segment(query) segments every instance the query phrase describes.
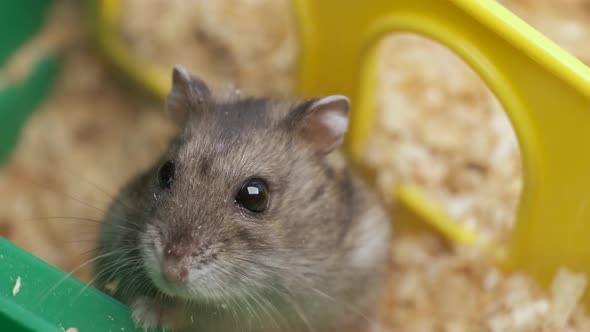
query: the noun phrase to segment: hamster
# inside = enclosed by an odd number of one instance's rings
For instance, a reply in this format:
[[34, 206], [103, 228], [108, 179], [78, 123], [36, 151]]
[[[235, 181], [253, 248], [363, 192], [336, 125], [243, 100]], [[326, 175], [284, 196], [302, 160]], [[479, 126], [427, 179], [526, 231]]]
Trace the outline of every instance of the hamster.
[[389, 219], [377, 196], [356, 174], [339, 149], [348, 126], [349, 99], [337, 95], [297, 102], [238, 96], [220, 98], [213, 95], [206, 83], [177, 64], [172, 71], [172, 87], [167, 99], [167, 113], [179, 127], [179, 133], [158, 163], [126, 185], [109, 208], [101, 226], [94, 269], [98, 287], [130, 306], [133, 320], [139, 328], [163, 327], [177, 331], [262, 332], [290, 332], [367, 331], [378, 326], [375, 315], [389, 266], [391, 233]]

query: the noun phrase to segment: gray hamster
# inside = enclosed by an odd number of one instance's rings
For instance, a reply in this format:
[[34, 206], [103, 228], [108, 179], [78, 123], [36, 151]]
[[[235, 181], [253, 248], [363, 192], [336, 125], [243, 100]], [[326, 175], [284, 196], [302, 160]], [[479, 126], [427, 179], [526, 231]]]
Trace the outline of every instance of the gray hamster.
[[291, 102], [235, 95], [220, 98], [212, 94], [207, 85], [180, 66], [175, 66], [172, 75], [173, 85], [167, 100], [168, 115], [179, 125], [179, 133], [158, 163], [126, 185], [110, 207], [102, 224], [94, 269], [98, 287], [129, 305], [136, 325], [143, 328], [162, 327], [182, 331], [238, 331], [287, 332], [368, 331], [377, 326], [375, 315], [389, 266], [391, 229], [387, 214], [377, 197], [355, 173], [339, 149], [348, 125], [349, 100], [338, 95], [298, 102]]

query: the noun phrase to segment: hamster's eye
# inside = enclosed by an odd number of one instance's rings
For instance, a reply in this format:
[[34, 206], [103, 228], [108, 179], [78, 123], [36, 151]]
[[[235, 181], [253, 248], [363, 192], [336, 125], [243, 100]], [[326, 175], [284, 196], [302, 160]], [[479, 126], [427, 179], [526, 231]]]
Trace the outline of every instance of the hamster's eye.
[[254, 213], [262, 213], [267, 209], [269, 198], [268, 188], [266, 184], [262, 179], [256, 178], [251, 178], [244, 183], [236, 195], [235, 199], [235, 203], [244, 208]]
[[175, 171], [175, 164], [173, 160], [168, 160], [159, 167], [157, 174], [158, 183], [161, 189], [169, 189], [174, 181]]

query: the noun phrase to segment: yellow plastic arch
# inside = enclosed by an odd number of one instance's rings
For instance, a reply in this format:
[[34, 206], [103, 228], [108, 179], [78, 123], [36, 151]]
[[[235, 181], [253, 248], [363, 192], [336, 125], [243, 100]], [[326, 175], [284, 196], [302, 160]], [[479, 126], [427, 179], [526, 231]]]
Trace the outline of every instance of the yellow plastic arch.
[[[523, 157], [524, 185], [515, 229], [505, 261], [506, 268], [526, 270], [547, 285], [557, 268], [565, 266], [573, 270], [590, 273], [590, 245], [586, 244], [590, 238], [590, 72], [588, 68], [492, 0], [367, 0], [361, 3], [353, 0], [293, 0], [297, 14], [302, 50], [299, 67], [299, 95], [312, 96], [336, 93], [349, 95], [353, 101], [352, 126], [346, 145], [353, 159], [358, 160], [373, 122], [373, 108], [376, 42], [385, 34], [393, 32], [415, 32], [439, 41], [456, 52], [479, 73], [503, 104], [517, 133]], [[138, 61], [116, 31], [120, 8], [120, 0], [95, 1], [94, 15], [98, 43], [105, 54], [118, 68], [157, 96], [164, 98], [170, 85], [168, 72]], [[402, 185], [397, 191], [404, 208], [421, 217], [430, 225], [452, 240], [465, 244], [475, 243], [476, 235], [461, 228], [434, 204], [426, 200], [417, 188]]]
[[149, 63], [142, 61], [123, 40], [119, 31], [119, 25], [122, 7], [121, 0], [92, 0], [90, 8], [90, 15], [93, 20], [93, 30], [95, 39], [101, 50], [114, 66], [119, 70], [148, 91], [161, 99], [165, 98], [171, 86], [170, 72]]
[[[295, 0], [302, 41], [299, 88], [303, 95], [316, 95], [344, 93], [352, 97], [354, 110], [348, 147], [354, 159], [359, 159], [373, 120], [375, 44], [386, 33], [405, 31], [418, 33], [438, 41], [452, 49], [475, 69], [498, 97], [507, 111], [519, 139], [523, 157], [524, 185], [515, 229], [506, 261], [506, 267], [524, 269], [547, 284], [558, 267], [565, 266], [576, 271], [590, 272], [590, 71], [587, 67], [492, 0], [366, 0], [361, 5], [356, 1], [330, 0]], [[419, 215], [428, 216], [434, 226], [459, 242], [470, 243], [474, 238], [449, 222], [445, 214], [433, 214], [429, 205], [415, 189], [401, 186], [400, 200]]]

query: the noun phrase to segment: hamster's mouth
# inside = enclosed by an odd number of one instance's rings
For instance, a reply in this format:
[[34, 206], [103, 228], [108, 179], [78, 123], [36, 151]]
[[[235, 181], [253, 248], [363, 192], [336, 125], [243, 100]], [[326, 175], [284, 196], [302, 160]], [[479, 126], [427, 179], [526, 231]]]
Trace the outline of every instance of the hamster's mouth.
[[170, 296], [184, 298], [182, 297], [192, 298], [189, 294], [190, 289], [187, 285], [183, 284], [179, 284], [171, 283], [166, 280], [159, 271], [149, 271], [149, 275], [152, 281], [157, 288], [163, 293]]
[[[217, 259], [193, 258], [189, 258], [191, 261], [182, 266], [185, 271], [180, 280], [172, 280], [166, 277], [164, 260], [162, 247], [157, 237], [152, 235], [143, 237], [141, 243], [141, 253], [144, 269], [156, 288], [164, 294], [169, 296], [191, 300], [201, 299], [206, 300], [225, 300], [229, 298], [237, 298], [248, 296], [249, 290], [243, 288], [244, 283], [240, 280], [236, 280], [231, 272], [232, 266], [225, 266], [222, 260]], [[199, 262], [197, 268], [193, 264], [192, 260]], [[204, 253], [210, 255], [212, 252]]]
[[227, 299], [229, 294], [234, 293], [228, 287], [222, 288], [222, 285], [227, 284], [221, 280], [212, 272], [201, 272], [200, 270], [197, 278], [192, 278], [186, 282], [182, 283], [172, 283], [165, 279], [160, 269], [149, 269], [148, 272], [151, 279], [155, 286], [163, 293], [169, 296], [191, 300], [199, 299], [208, 300], [222, 300]]
[[223, 279], [223, 276], [217, 274], [211, 266], [202, 268], [197, 271], [193, 269], [189, 269], [186, 281], [180, 282], [171, 282], [164, 277], [161, 260], [154, 251], [149, 250], [143, 250], [143, 262], [145, 270], [155, 286], [164, 294], [174, 297], [192, 300], [197, 299], [225, 299], [232, 290], [228, 289], [233, 287]]

